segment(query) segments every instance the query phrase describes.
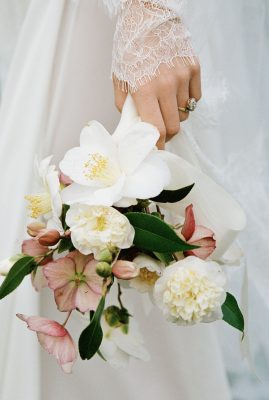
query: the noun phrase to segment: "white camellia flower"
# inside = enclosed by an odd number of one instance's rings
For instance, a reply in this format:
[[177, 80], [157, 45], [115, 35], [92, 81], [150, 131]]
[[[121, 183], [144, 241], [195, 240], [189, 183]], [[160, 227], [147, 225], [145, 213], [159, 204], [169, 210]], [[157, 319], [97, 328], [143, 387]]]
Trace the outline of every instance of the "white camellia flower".
[[135, 112], [132, 106], [132, 100], [129, 96], [125, 104], [120, 123], [113, 135], [110, 135], [104, 127], [96, 121], [92, 121], [82, 131], [80, 137], [80, 147], [75, 147], [67, 152], [60, 164], [61, 171], [72, 179], [73, 183], [62, 190], [63, 201], [67, 204], [80, 203], [91, 205], [100, 205], [126, 207], [137, 203], [136, 199], [147, 199], [158, 195], [170, 181], [170, 172], [155, 146], [159, 136], [159, 131], [153, 125], [142, 122]]
[[81, 253], [87, 255], [93, 252], [96, 258], [101, 251], [107, 248], [114, 248], [125, 249], [131, 247], [133, 243], [135, 232], [133, 227], [125, 216], [114, 208], [105, 206], [93, 206], [82, 204], [72, 204], [66, 215], [66, 221], [71, 231], [71, 238], [74, 245]]
[[60, 185], [58, 173], [54, 165], [50, 165], [51, 160], [53, 156], [49, 156], [41, 161], [37, 167], [38, 169], [39, 180], [40, 180], [41, 191], [38, 193], [26, 196], [25, 197], [29, 202], [28, 208], [30, 211], [30, 216], [35, 219], [43, 216], [47, 219], [53, 218], [57, 218], [61, 215], [62, 209], [62, 202], [60, 192]]
[[164, 269], [164, 267], [160, 261], [158, 261], [147, 255], [141, 254], [134, 259], [133, 262], [139, 269], [139, 275], [135, 278], [128, 281], [128, 286], [134, 288], [142, 293], [149, 293], [153, 290], [155, 283], [161, 275]]
[[225, 300], [226, 296], [225, 286], [226, 284], [226, 277], [220, 265], [212, 261], [205, 261], [193, 256], [190, 256], [166, 268], [161, 278], [156, 281], [154, 292], [154, 297], [157, 305], [161, 309], [168, 320], [179, 325], [190, 325], [201, 322], [211, 322], [222, 318], [222, 312], [221, 307]]
[[144, 346], [144, 341], [142, 336], [139, 331], [135, 321], [130, 317], [128, 328], [128, 333], [126, 333], [122, 327], [117, 327], [117, 328], [109, 326], [104, 317], [102, 317], [101, 322], [103, 333], [103, 339], [102, 343], [100, 347], [100, 351], [103, 356], [112, 367], [117, 368], [123, 368], [127, 366], [130, 358], [132, 357], [140, 360], [147, 361], [150, 359], [150, 355]]

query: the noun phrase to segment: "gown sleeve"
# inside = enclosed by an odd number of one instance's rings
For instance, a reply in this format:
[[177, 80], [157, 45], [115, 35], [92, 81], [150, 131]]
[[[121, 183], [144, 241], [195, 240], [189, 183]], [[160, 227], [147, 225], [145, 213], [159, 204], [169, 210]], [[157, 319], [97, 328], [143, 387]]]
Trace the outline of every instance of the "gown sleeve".
[[190, 34], [186, 28], [182, 20], [182, 16], [185, 0], [103, 0], [111, 13], [118, 13], [117, 21], [114, 39], [112, 61], [112, 75], [114, 79], [120, 83], [123, 90], [134, 92], [142, 85], [154, 78], [158, 74], [160, 65], [164, 63], [172, 67], [178, 62], [189, 63], [196, 63], [195, 54], [191, 43]]

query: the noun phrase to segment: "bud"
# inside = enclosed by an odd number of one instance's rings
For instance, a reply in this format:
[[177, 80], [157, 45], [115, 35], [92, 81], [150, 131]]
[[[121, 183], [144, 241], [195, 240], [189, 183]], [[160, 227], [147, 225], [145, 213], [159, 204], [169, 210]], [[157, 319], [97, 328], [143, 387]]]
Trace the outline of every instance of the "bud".
[[73, 182], [68, 176], [62, 173], [60, 173], [59, 179], [61, 184], [66, 186], [72, 184]]
[[99, 261], [105, 261], [103, 262], [111, 263], [112, 261], [112, 257], [113, 259], [111, 252], [107, 249], [105, 249], [101, 251], [96, 258], [98, 262]]
[[123, 260], [119, 260], [113, 265], [112, 270], [113, 273], [117, 278], [125, 280], [133, 279], [139, 275], [139, 269], [136, 265], [135, 263], [128, 261]]
[[104, 278], [111, 276], [112, 268], [110, 264], [106, 262], [98, 262], [96, 266], [96, 273], [100, 276]]
[[44, 230], [42, 233], [42, 230], [39, 234], [37, 239], [42, 246], [51, 246], [55, 245], [59, 242], [60, 238], [60, 233], [56, 230]]
[[27, 226], [27, 232], [30, 236], [35, 237], [39, 234], [39, 232], [45, 228], [47, 226], [43, 223], [41, 222], [33, 222]]
[[109, 326], [116, 328], [126, 326], [128, 326], [129, 320], [129, 314], [127, 309], [123, 308], [121, 309], [116, 306], [110, 306], [105, 310], [104, 315], [105, 319]]

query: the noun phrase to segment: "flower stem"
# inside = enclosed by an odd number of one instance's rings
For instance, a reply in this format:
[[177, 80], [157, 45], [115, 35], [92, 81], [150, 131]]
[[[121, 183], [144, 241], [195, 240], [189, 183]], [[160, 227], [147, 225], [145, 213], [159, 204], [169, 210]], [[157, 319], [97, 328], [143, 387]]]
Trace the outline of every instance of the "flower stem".
[[65, 326], [67, 323], [71, 315], [72, 311], [73, 310], [69, 311], [65, 320], [63, 324], [62, 324], [65, 328]]
[[118, 301], [120, 305], [121, 309], [125, 309], [124, 308], [121, 298], [122, 293], [120, 284], [118, 282]]

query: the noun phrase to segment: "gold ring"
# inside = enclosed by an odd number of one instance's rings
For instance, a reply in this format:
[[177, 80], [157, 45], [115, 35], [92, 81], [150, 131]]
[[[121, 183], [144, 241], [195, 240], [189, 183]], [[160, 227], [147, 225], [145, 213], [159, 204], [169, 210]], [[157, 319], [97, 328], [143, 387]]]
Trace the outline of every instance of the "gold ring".
[[187, 108], [179, 107], [178, 106], [178, 110], [185, 113], [189, 113], [189, 110]]

